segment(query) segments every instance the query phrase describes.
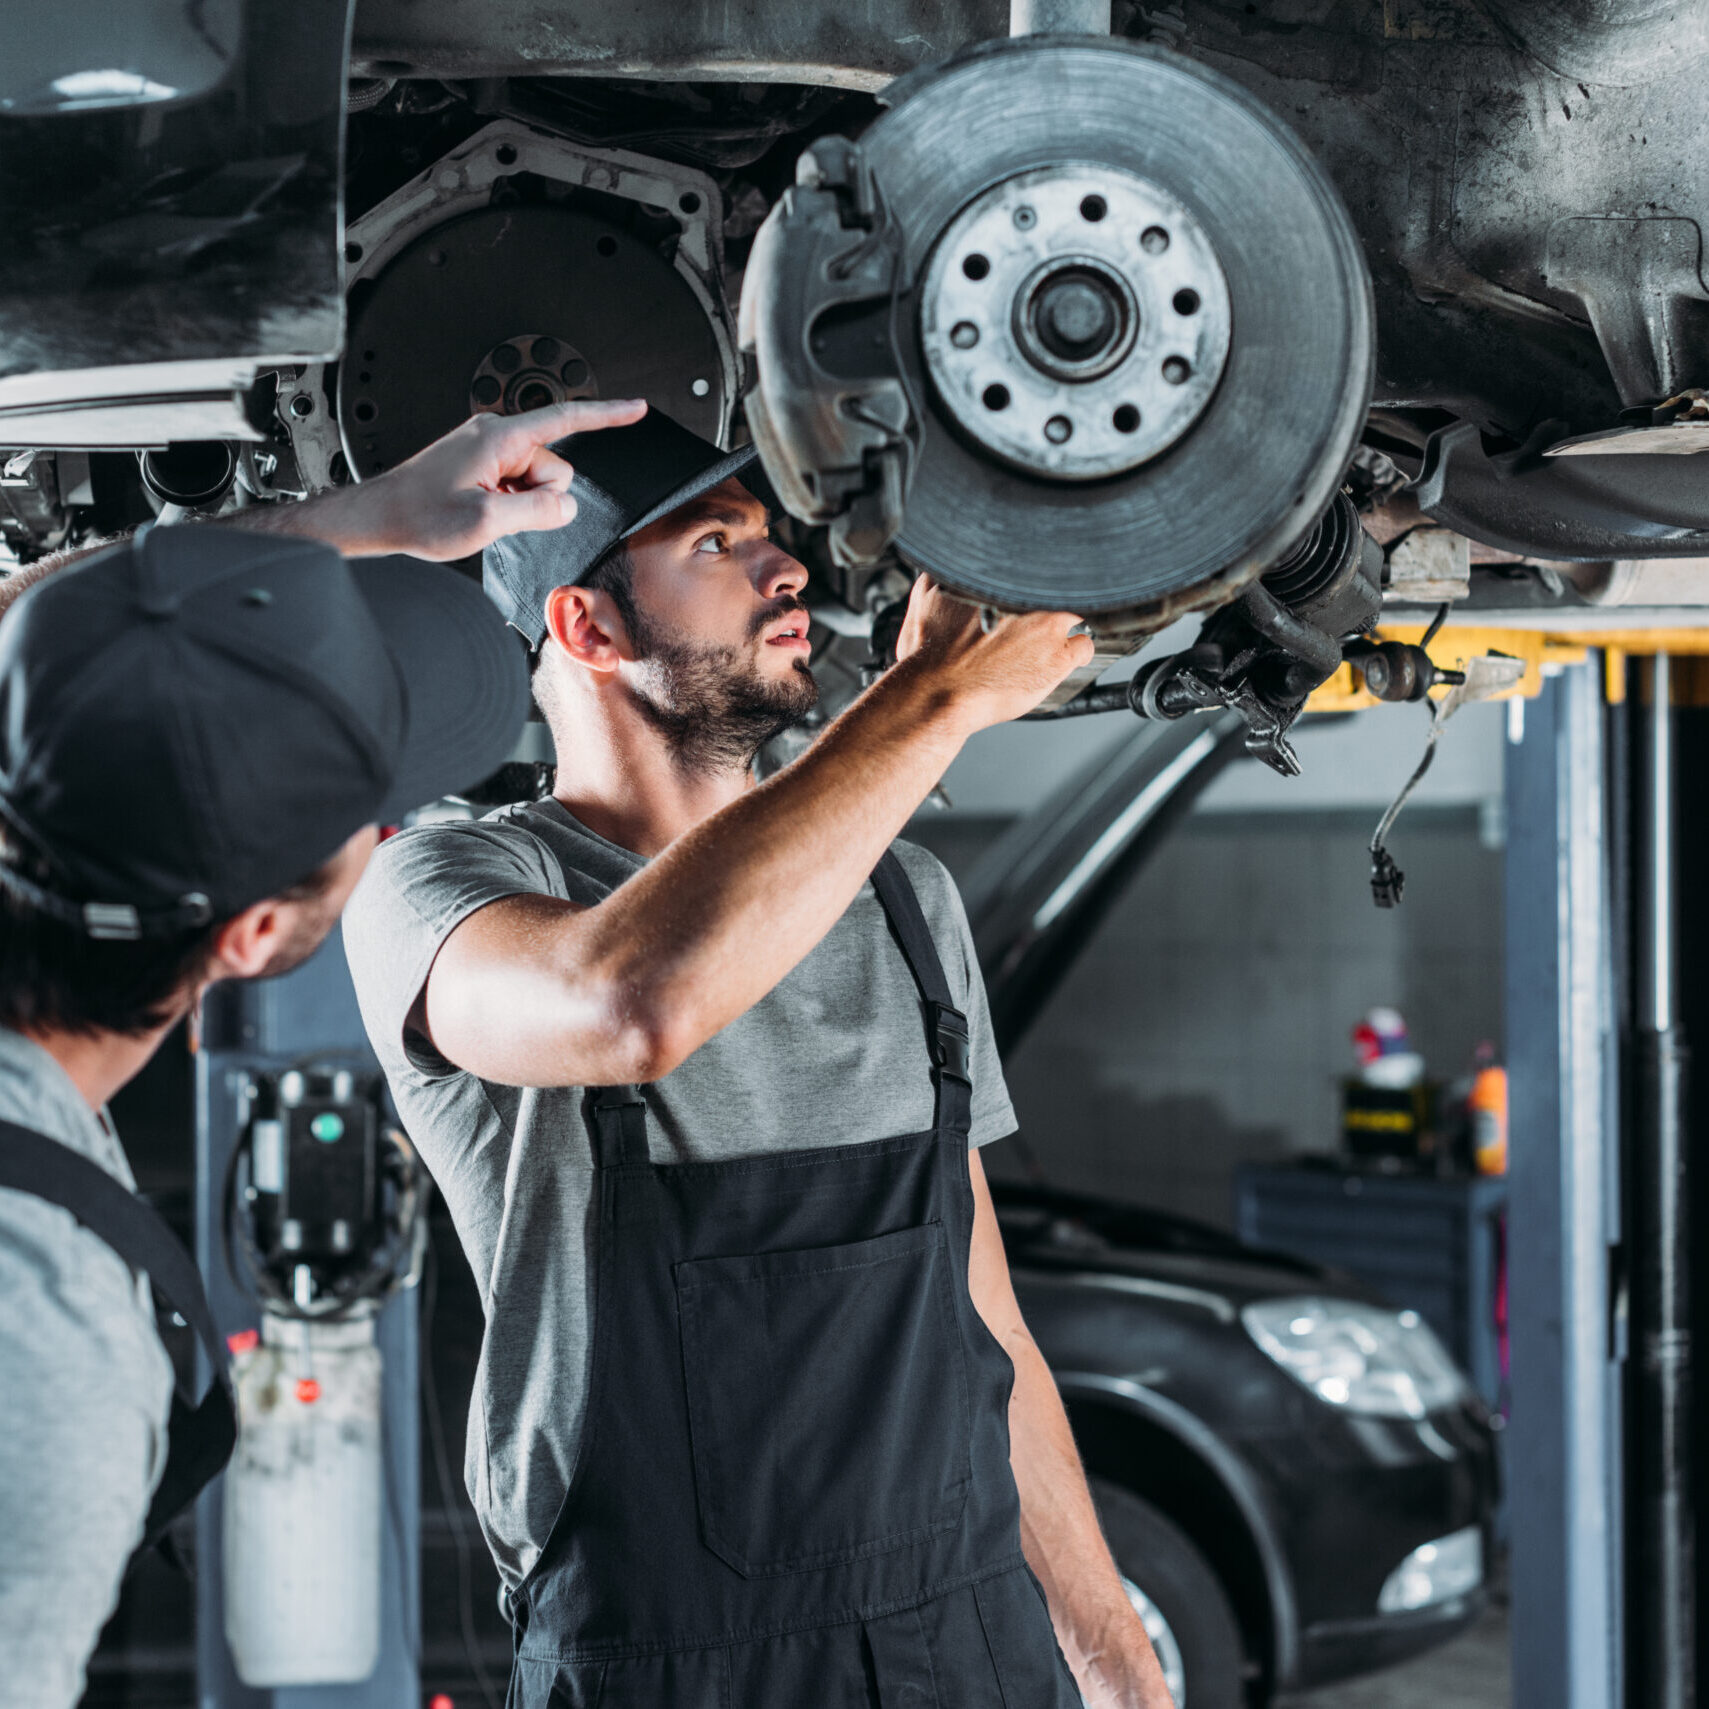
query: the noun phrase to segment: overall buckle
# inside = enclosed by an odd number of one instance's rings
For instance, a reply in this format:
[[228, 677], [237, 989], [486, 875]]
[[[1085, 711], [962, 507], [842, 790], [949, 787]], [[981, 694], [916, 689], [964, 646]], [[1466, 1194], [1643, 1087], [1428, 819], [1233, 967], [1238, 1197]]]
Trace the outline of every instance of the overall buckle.
[[946, 1005], [931, 1002], [927, 1004], [930, 1027], [930, 1047], [932, 1059], [939, 1072], [971, 1086], [971, 1040], [967, 1019], [962, 1013]]

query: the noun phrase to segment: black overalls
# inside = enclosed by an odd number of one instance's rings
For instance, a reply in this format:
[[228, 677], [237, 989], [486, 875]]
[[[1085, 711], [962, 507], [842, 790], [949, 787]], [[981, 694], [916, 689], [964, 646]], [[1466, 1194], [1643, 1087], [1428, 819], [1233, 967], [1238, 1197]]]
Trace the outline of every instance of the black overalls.
[[648, 1160], [645, 1108], [634, 1088], [591, 1090], [586, 1101], [600, 1199], [591, 1383], [576, 1469], [543, 1554], [510, 1599], [517, 1644], [508, 1709], [1069, 1709], [1081, 1701], [1055, 1642], [1042, 1592], [1022, 1558], [1006, 1417], [1014, 1370], [970, 1302], [969, 1041], [913, 890], [893, 854], [873, 874], [876, 891], [922, 994], [937, 1100], [930, 1132], [716, 1163], [657, 1165]]

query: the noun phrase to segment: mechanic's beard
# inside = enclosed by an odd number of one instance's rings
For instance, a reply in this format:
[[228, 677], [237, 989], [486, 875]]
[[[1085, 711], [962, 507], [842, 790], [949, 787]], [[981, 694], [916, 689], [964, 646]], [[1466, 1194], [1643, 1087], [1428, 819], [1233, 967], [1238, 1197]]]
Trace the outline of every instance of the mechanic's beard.
[[677, 766], [686, 773], [701, 775], [748, 770], [764, 744], [801, 720], [818, 701], [819, 689], [805, 661], [795, 660], [790, 676], [775, 682], [762, 675], [751, 653], [761, 632], [780, 617], [808, 610], [800, 601], [779, 600], [752, 621], [748, 648], [701, 644], [669, 631], [637, 614], [630, 631], [637, 658], [645, 667], [634, 688], [635, 700], [650, 723], [665, 738]]

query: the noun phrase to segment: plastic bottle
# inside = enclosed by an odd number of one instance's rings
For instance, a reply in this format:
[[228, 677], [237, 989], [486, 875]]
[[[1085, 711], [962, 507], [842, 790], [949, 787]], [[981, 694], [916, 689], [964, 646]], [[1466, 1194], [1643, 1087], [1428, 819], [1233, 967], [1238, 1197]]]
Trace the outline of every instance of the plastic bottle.
[[1471, 1133], [1474, 1166], [1479, 1175], [1503, 1175], [1507, 1172], [1508, 1154], [1508, 1089], [1506, 1069], [1497, 1065], [1481, 1067], [1474, 1077], [1467, 1107]]

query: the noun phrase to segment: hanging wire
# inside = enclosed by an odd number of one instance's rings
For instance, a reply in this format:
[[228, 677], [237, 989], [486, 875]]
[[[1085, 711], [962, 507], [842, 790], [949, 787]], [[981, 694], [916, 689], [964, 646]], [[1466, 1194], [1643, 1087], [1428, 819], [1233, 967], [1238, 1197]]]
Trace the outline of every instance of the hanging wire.
[[1431, 723], [1423, 754], [1416, 768], [1382, 818], [1371, 840], [1370, 851], [1372, 860], [1371, 883], [1374, 901], [1379, 908], [1392, 908], [1399, 905], [1404, 895], [1405, 876], [1385, 847], [1386, 839], [1406, 802], [1432, 765], [1444, 719], [1444, 702], [1425, 702], [1430, 707]]
[[[1437, 743], [1452, 696], [1437, 702], [1426, 701], [1431, 713], [1431, 725], [1423, 754], [1417, 766], [1379, 823], [1370, 844], [1372, 862], [1371, 881], [1374, 901], [1379, 908], [1392, 908], [1399, 905], [1404, 896], [1405, 876], [1386, 848], [1386, 839], [1405, 804], [1433, 763]], [[1442, 602], [1418, 644], [1421, 652], [1426, 652], [1444, 625], [1450, 612], [1450, 602]], [[1454, 676], [1453, 681], [1464, 682], [1464, 676]], [[1442, 673], [1442, 680], [1450, 680], [1450, 673]]]

